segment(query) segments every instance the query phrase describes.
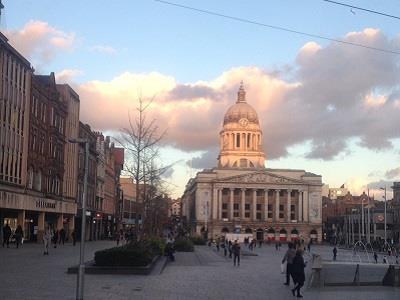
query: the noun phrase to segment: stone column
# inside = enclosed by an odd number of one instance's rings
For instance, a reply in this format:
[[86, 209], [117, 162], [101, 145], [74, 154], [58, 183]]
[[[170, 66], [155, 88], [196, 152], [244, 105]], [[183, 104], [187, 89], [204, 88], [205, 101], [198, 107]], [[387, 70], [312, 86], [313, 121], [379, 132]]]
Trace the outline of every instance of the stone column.
[[298, 222], [303, 222], [303, 218], [302, 209], [303, 211], [302, 202], [303, 204], [302, 199], [302, 191], [300, 190], [298, 190], [298, 210], [297, 208], [298, 214], [297, 216]]
[[291, 222], [291, 190], [288, 189], [287, 192], [287, 201], [286, 220], [287, 222]]
[[230, 188], [230, 194], [229, 211], [229, 220], [232, 221], [233, 221], [234, 217], [234, 189], [232, 188]]
[[218, 199], [219, 203], [218, 201], [219, 205], [218, 210], [219, 210], [218, 217], [219, 220], [222, 220], [222, 188], [220, 189], [218, 189]]
[[265, 189], [264, 192], [264, 221], [267, 221], [268, 219], [268, 189]]
[[240, 214], [241, 219], [243, 220], [245, 217], [245, 193], [246, 189], [244, 188], [242, 188], [241, 191], [242, 191], [241, 196]]
[[280, 190], [276, 189], [278, 190], [275, 190], [275, 198], [276, 196], [275, 203], [275, 221], [278, 222], [279, 222], [279, 211], [280, 199], [280, 195], [279, 197]]
[[213, 188], [212, 203], [211, 208], [212, 206], [212, 219], [215, 220], [218, 218], [217, 210], [218, 208], [218, 204], [217, 200], [218, 194], [218, 190], [215, 188]]
[[304, 222], [309, 222], [309, 201], [308, 192], [309, 191], [305, 190], [303, 192], [303, 218]]
[[45, 212], [40, 212], [38, 218], [38, 223], [37, 240], [38, 242], [42, 242], [45, 229]]
[[57, 222], [57, 230], [61, 230], [59, 229], [63, 228], [63, 215], [62, 213], [58, 215]]
[[25, 216], [25, 210], [22, 210], [18, 211], [17, 221], [17, 225], [19, 225], [23, 228], [21, 229], [24, 230]]
[[252, 210], [252, 220], [255, 221], [257, 220], [256, 215], [257, 217], [257, 208], [256, 210], [257, 204], [257, 189], [253, 189]]

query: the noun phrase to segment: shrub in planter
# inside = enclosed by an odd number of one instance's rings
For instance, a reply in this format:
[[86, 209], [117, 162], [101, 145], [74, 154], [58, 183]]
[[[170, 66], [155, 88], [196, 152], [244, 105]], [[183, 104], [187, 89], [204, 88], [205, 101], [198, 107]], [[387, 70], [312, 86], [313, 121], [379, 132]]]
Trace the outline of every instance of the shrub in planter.
[[164, 240], [156, 237], [152, 238], [149, 238], [149, 239], [145, 241], [153, 251], [154, 253], [158, 255], [162, 255], [164, 254], [165, 246], [166, 245]]
[[200, 236], [193, 236], [189, 239], [193, 242], [194, 245], [206, 245], [206, 240]]
[[149, 245], [148, 243], [140, 242], [136, 242], [125, 245], [121, 247], [116, 247], [108, 249], [97, 251], [95, 254], [95, 264], [99, 266], [145, 266], [149, 264], [157, 254]]
[[177, 238], [174, 243], [174, 247], [176, 251], [185, 252], [190, 252], [194, 251], [194, 246], [193, 242], [189, 239], [185, 238]]

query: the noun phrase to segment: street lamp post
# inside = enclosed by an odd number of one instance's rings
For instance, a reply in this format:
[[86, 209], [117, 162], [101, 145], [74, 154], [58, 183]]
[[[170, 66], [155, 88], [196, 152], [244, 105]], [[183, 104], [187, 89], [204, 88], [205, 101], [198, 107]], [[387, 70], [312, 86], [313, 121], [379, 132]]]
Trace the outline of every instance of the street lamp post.
[[387, 225], [387, 204], [386, 189], [386, 185], [383, 189], [382, 187], [379, 189], [384, 190], [384, 231], [385, 245], [387, 241], [387, 227], [386, 229]]
[[82, 211], [81, 232], [80, 255], [77, 283], [76, 296], [76, 300], [83, 300], [84, 284], [84, 274], [85, 270], [84, 261], [85, 239], [86, 233], [86, 213], [87, 191], [88, 172], [89, 152], [89, 140], [83, 139], [70, 139], [69, 142], [72, 143], [85, 144], [85, 158], [84, 177], [84, 181], [82, 203]]

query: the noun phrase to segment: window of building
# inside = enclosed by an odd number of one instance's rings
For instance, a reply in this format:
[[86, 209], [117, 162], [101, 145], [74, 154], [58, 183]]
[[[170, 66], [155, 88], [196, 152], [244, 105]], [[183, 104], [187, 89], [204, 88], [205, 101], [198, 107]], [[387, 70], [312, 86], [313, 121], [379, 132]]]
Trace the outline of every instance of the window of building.
[[228, 208], [228, 204], [227, 203], [223, 203], [222, 206], [222, 207], [223, 210], [227, 210]]
[[239, 210], [239, 203], [234, 203], [234, 210]]
[[279, 206], [279, 211], [284, 211], [284, 206], [285, 205], [281, 204]]
[[256, 217], [257, 220], [261, 220], [262, 216], [263, 215], [259, 212], [257, 212]]
[[245, 218], [250, 218], [250, 212], [245, 212]]
[[279, 213], [279, 218], [282, 218], [280, 219], [284, 218], [284, 213], [282, 212]]
[[240, 146], [240, 135], [238, 132], [236, 135], [236, 147], [239, 148]]
[[245, 205], [245, 210], [250, 210], [250, 205], [251, 204], [247, 203]]
[[272, 211], [268, 211], [268, 218], [272, 219], [273, 218], [273, 214]]
[[228, 213], [226, 212], [222, 212], [222, 218], [224, 219], [228, 218]]
[[256, 207], [256, 208], [259, 212], [262, 208], [262, 205], [261, 204], [257, 204]]
[[236, 218], [240, 217], [239, 216], [239, 212], [234, 212], [233, 216]]

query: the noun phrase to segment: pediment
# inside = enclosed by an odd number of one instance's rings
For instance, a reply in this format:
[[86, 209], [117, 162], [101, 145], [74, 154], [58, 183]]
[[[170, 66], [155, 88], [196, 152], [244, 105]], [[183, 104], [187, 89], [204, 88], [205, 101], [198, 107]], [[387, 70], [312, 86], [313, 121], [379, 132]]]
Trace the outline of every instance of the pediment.
[[233, 176], [222, 178], [215, 179], [215, 181], [221, 182], [232, 183], [259, 183], [282, 184], [309, 184], [304, 181], [282, 176], [267, 172], [253, 172], [255, 173], [250, 173]]

